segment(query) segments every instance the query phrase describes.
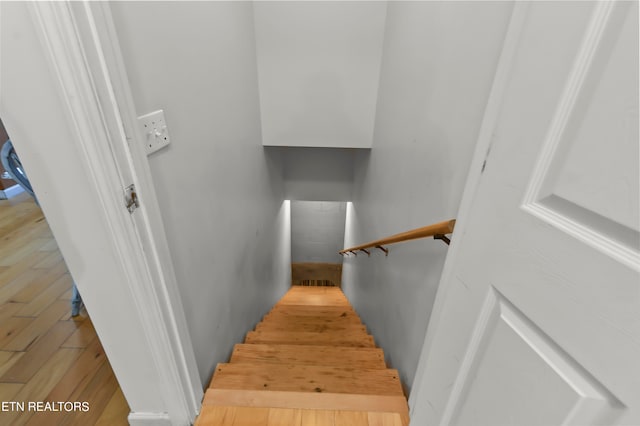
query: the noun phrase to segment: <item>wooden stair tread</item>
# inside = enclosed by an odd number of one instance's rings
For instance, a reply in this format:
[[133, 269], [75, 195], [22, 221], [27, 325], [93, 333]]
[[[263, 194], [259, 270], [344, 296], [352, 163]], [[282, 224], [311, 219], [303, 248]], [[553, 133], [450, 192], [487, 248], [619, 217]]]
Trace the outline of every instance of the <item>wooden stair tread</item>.
[[264, 316], [266, 317], [304, 317], [329, 318], [356, 318], [359, 322], [360, 318], [355, 312], [346, 309], [334, 310], [321, 310], [323, 311], [304, 309], [299, 310], [277, 309], [273, 309]]
[[[409, 425], [408, 406], [406, 399], [402, 396], [355, 395], [345, 394], [297, 392], [207, 389], [203, 402], [203, 407], [246, 407], [288, 409], [351, 411], [374, 413], [396, 413], [400, 422], [390, 424]], [[372, 423], [385, 425], [388, 423]], [[292, 423], [280, 423], [286, 425]]]
[[255, 344], [236, 344], [230, 360], [231, 363], [266, 363], [329, 366], [375, 369], [386, 369], [383, 351], [379, 348], [336, 347], [332, 346], [300, 345]]
[[290, 323], [322, 324], [354, 324], [363, 325], [359, 317], [354, 315], [346, 315], [342, 316], [337, 314], [331, 315], [318, 315], [314, 316], [310, 315], [297, 315], [279, 314], [276, 313], [272, 314], [268, 314], [263, 317], [263, 321]]
[[325, 315], [321, 316], [316, 316], [308, 315], [304, 316], [294, 315], [272, 314], [268, 314], [263, 317], [262, 321], [267, 321], [291, 323], [295, 323], [320, 324], [324, 323], [328, 324], [333, 323], [363, 325], [359, 317], [352, 315], [341, 316], [336, 314], [332, 316]]
[[286, 344], [335, 346], [356, 347], [375, 347], [375, 343], [372, 336], [360, 331], [354, 332], [332, 331], [321, 332], [275, 331], [249, 331], [246, 336], [244, 343], [279, 343]]
[[196, 420], [195, 426], [405, 426], [409, 423], [404, 423], [398, 413], [380, 412], [366, 412], [331, 410], [314, 410], [279, 408], [269, 408], [230, 406], [203, 406], [200, 414]]
[[348, 312], [346, 313], [356, 314], [355, 310], [350, 306], [347, 305], [341, 306], [313, 305], [303, 305], [295, 304], [283, 305], [277, 304], [272, 308], [271, 312], [277, 312], [296, 313], [300, 312], [303, 314], [307, 313], [311, 315], [319, 313], [323, 313]]
[[346, 394], [404, 396], [397, 371], [393, 369], [374, 369], [342, 368], [326, 366], [288, 365], [260, 363], [252, 364], [246, 363], [222, 363], [217, 365], [213, 378], [209, 387], [215, 389], [236, 389], [273, 391], [286, 391], [320, 393], [324, 392]]
[[311, 322], [296, 322], [288, 321], [264, 320], [256, 325], [255, 331], [296, 331], [319, 332], [335, 331], [346, 332], [356, 332], [358, 331], [367, 333], [366, 327], [364, 325], [360, 324], [330, 321], [328, 322], [321, 322], [317, 321]]
[[293, 305], [316, 306], [351, 306], [344, 295], [340, 294], [327, 295], [321, 294], [287, 294], [276, 304], [281, 305]]
[[200, 415], [196, 420], [196, 426], [229, 425], [370, 426], [409, 426], [408, 406], [397, 371], [386, 367], [383, 351], [375, 346], [374, 340], [341, 290], [334, 287], [292, 287], [252, 331], [247, 333], [244, 343], [235, 345], [229, 363], [218, 364], [205, 395]]
[[343, 301], [335, 299], [328, 300], [328, 299], [323, 297], [321, 298], [319, 297], [312, 300], [308, 300], [305, 304], [304, 298], [293, 298], [286, 300], [281, 300], [276, 304], [279, 306], [299, 306], [318, 307], [322, 307], [345, 308], [343, 307], [351, 308], [351, 305], [347, 301]]

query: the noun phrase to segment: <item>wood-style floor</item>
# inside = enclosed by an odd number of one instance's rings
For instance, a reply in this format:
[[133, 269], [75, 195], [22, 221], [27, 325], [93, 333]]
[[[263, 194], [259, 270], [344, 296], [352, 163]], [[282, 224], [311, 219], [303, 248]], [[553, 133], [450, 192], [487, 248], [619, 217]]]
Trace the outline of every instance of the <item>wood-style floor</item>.
[[[126, 425], [129, 408], [117, 382], [85, 309], [77, 318], [70, 317], [70, 304], [72, 280], [41, 210], [28, 195], [22, 194], [10, 200], [0, 200], [0, 405], [0, 425]], [[29, 402], [88, 402], [88, 411], [65, 412], [63, 406], [61, 411], [29, 411]], [[12, 402], [24, 402], [25, 411], [16, 410]]]
[[309, 287], [293, 286], [253, 330], [247, 333], [244, 343], [235, 346], [229, 363], [218, 364], [204, 399], [201, 413], [196, 422], [196, 426], [243, 426], [247, 425], [264, 426], [406, 426], [409, 422], [408, 407], [397, 371], [387, 368], [382, 350], [376, 347], [374, 341], [340, 289], [335, 287]]

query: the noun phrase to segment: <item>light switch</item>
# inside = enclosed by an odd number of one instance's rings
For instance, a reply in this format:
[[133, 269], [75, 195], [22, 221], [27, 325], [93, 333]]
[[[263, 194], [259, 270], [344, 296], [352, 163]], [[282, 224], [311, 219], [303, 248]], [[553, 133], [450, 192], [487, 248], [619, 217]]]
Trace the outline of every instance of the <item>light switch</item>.
[[139, 117], [138, 120], [142, 126], [145, 137], [145, 148], [147, 155], [149, 155], [170, 144], [170, 139], [165, 119], [163, 110], [158, 110]]

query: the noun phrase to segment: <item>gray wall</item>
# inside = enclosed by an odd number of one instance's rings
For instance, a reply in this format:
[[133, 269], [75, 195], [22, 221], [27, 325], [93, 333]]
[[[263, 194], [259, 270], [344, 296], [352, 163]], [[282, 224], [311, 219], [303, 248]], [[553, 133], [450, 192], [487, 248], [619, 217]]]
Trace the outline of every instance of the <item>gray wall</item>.
[[354, 155], [358, 151], [369, 151], [367, 150], [328, 148], [303, 148], [290, 147], [284, 148], [284, 172], [285, 198], [293, 200], [322, 201], [348, 201], [352, 199]]
[[[359, 153], [355, 159], [354, 203], [348, 207], [346, 245], [356, 244], [455, 217], [499, 56], [512, 5], [506, 2], [395, 2], [388, 5], [386, 32], [373, 149], [368, 153]], [[447, 250], [443, 242], [426, 239], [391, 246], [388, 258], [378, 250], [369, 258], [361, 256], [346, 258], [343, 265], [343, 289], [385, 352], [391, 366], [399, 369], [402, 381], [410, 390]]]
[[342, 263], [342, 257], [337, 252], [343, 248], [346, 211], [346, 202], [297, 201], [291, 201], [291, 248], [292, 262], [311, 262]]
[[252, 5], [248, 2], [112, 2], [111, 6], [137, 110], [140, 115], [163, 108], [172, 145], [148, 157], [170, 246], [201, 377], [206, 384], [217, 362], [227, 361], [234, 343], [242, 341], [244, 335], [281, 296], [290, 282], [290, 257], [287, 226], [288, 212], [283, 200], [282, 160], [278, 150], [265, 151], [261, 142], [255, 44]]

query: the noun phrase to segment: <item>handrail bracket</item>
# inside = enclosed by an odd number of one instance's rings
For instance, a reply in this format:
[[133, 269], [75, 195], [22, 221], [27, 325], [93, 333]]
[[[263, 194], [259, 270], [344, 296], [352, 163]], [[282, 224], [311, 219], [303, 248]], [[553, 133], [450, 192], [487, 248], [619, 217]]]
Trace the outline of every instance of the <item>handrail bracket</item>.
[[432, 237], [436, 240], [442, 240], [445, 244], [450, 245], [450, 240], [446, 235], [442, 234], [436, 234]]
[[389, 250], [380, 245], [376, 245], [375, 248], [377, 248], [381, 250], [385, 253], [385, 256], [388, 256], [389, 252]]

